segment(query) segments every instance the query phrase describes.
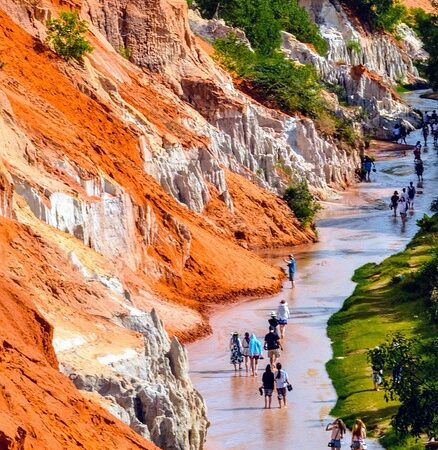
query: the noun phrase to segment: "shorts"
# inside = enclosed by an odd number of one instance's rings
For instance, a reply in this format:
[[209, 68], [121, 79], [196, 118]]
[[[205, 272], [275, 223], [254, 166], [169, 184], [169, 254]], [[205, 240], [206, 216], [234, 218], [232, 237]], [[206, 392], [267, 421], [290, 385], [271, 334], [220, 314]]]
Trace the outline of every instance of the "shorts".
[[258, 360], [260, 357], [260, 355], [249, 355], [251, 359], [252, 358], [256, 360]]
[[270, 358], [274, 356], [277, 358], [281, 357], [280, 356], [280, 352], [279, 349], [271, 349], [273, 350], [268, 350], [268, 358]]
[[382, 382], [382, 378], [380, 374], [376, 372], [373, 372], [372, 378], [374, 383], [379, 384], [383, 383]]
[[287, 398], [286, 397], [286, 387], [280, 388], [277, 387], [277, 395], [279, 400]]
[[333, 448], [338, 449], [342, 448], [341, 447], [341, 440], [339, 439], [333, 439], [332, 438], [331, 443], [333, 443]]
[[362, 445], [361, 441], [353, 441], [350, 447], [352, 449], [360, 449], [361, 447], [361, 443]]
[[244, 346], [242, 354], [244, 357], [248, 357], [249, 355], [249, 348], [245, 348]]
[[282, 325], [286, 325], [288, 322], [288, 320], [286, 319], [278, 319], [279, 324]]
[[289, 279], [290, 281], [294, 281], [294, 277], [295, 273], [293, 272], [289, 272]]
[[273, 393], [273, 389], [270, 389], [264, 388], [264, 395], [270, 397], [271, 397]]

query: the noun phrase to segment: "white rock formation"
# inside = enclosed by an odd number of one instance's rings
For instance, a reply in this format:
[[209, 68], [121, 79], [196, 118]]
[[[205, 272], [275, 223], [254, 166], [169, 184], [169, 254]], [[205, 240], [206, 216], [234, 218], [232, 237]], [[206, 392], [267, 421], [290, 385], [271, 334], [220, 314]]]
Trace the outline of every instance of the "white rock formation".
[[[104, 371], [84, 374], [83, 370], [78, 373], [73, 366], [63, 365], [61, 371], [69, 376], [78, 389], [99, 394], [104, 399], [103, 406], [145, 438], [150, 439], [161, 448], [168, 450], [197, 450], [203, 448], [208, 423], [206, 419], [206, 406], [201, 396], [194, 388], [188, 376], [188, 362], [185, 348], [174, 337], [171, 342], [154, 310], [150, 314], [139, 311], [117, 317], [115, 321], [121, 326], [143, 334], [144, 345], [142, 349], [126, 349], [121, 355], [106, 354], [97, 359], [99, 363], [110, 368], [110, 374]], [[83, 341], [77, 344], [84, 345]]]

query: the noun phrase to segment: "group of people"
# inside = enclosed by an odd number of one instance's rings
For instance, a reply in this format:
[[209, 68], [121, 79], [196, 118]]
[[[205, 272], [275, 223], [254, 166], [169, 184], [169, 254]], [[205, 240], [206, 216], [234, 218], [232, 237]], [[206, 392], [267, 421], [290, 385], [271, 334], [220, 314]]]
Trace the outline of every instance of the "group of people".
[[[287, 405], [286, 395], [288, 390], [292, 390], [292, 386], [289, 381], [287, 372], [282, 368], [282, 364], [279, 361], [285, 337], [286, 327], [290, 318], [290, 312], [286, 300], [281, 300], [276, 312], [272, 310], [268, 318], [268, 333], [265, 335], [263, 344], [254, 333], [245, 332], [242, 340], [237, 331], [233, 331], [230, 341], [230, 362], [234, 367], [235, 373], [243, 369], [242, 364], [244, 364], [247, 376], [257, 377], [259, 360], [264, 359], [263, 352], [266, 351], [269, 361], [262, 376], [262, 384], [259, 388], [260, 395], [264, 395], [265, 408], [270, 410], [271, 406], [272, 396], [275, 389], [277, 393], [279, 408], [286, 407]], [[287, 264], [288, 279], [291, 283], [291, 287], [294, 288], [294, 278], [296, 270], [296, 262], [293, 255], [289, 253], [289, 259], [285, 260]]]
[[416, 193], [416, 188], [411, 180], [407, 188], [402, 188], [402, 191], [399, 195], [398, 191], [394, 191], [393, 195], [391, 197], [389, 206], [393, 211], [394, 218], [396, 217], [398, 209], [403, 222], [407, 217], [408, 210], [414, 208], [414, 204]]
[[[406, 221], [408, 210], [414, 208], [414, 202], [417, 191], [412, 180], [406, 188], [402, 188], [402, 192], [395, 191], [391, 197], [389, 206], [392, 211], [395, 218], [398, 210], [403, 221]], [[415, 172], [418, 178], [418, 182], [417, 187], [422, 187], [424, 168], [423, 162], [421, 158], [422, 150], [422, 146], [420, 141], [417, 142], [413, 151], [414, 157]], [[435, 110], [430, 118], [426, 111], [424, 117], [428, 124], [432, 121], [433, 124], [437, 123], [437, 131], [438, 129], [438, 117]]]
[[437, 145], [438, 141], [438, 115], [434, 109], [431, 115], [426, 111], [423, 116], [422, 129], [422, 133], [425, 145], [427, 145], [427, 140], [429, 135], [431, 135], [433, 139], [434, 145]]
[[[347, 430], [345, 425], [342, 419], [338, 418], [335, 421], [327, 425], [326, 431], [331, 431], [331, 439], [327, 446], [337, 450], [341, 449], [341, 442]], [[352, 435], [350, 448], [356, 450], [366, 450], [366, 427], [362, 420], [356, 418], [352, 430]]]
[[398, 124], [400, 123], [395, 124], [392, 130], [392, 138], [391, 140], [396, 142], [397, 143], [402, 143], [406, 144], [406, 139], [407, 135], [411, 132], [407, 128], [403, 122], [402, 123]]

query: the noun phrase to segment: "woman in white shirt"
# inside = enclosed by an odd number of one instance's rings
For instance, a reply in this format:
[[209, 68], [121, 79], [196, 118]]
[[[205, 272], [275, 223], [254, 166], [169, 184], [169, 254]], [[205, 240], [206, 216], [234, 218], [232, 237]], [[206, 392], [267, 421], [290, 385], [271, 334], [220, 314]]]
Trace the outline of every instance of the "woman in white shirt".
[[287, 387], [289, 383], [288, 378], [288, 374], [282, 368], [281, 362], [276, 364], [277, 372], [275, 378], [276, 387], [277, 391], [277, 395], [279, 403], [279, 408], [283, 407], [282, 406], [282, 399], [283, 401], [284, 407], [287, 407], [286, 402], [286, 397]]
[[280, 333], [280, 338], [283, 339], [284, 337], [285, 331], [285, 327], [287, 324], [290, 317], [290, 313], [287, 302], [285, 300], [281, 300], [277, 310], [277, 317], [279, 325]]

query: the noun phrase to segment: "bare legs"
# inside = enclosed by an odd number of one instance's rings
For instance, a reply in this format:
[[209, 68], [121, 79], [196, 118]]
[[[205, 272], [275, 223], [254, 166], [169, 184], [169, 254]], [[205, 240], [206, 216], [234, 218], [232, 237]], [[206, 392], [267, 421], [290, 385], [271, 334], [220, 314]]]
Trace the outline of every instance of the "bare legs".
[[281, 396], [279, 395], [278, 397], [279, 407], [281, 410], [282, 406], [282, 402], [283, 400], [283, 405], [286, 409], [287, 405], [286, 398], [286, 394], [285, 394]]
[[249, 372], [249, 356], [244, 356], [245, 364], [245, 368], [247, 375]]
[[252, 357], [250, 357], [251, 373], [252, 376], [257, 376], [257, 370], [258, 362], [258, 358]]
[[284, 339], [285, 331], [285, 324], [281, 324], [279, 325], [280, 333], [280, 338], [283, 339]]
[[265, 409], [270, 409], [271, 407], [272, 395], [265, 395], [264, 399], [265, 403]]

